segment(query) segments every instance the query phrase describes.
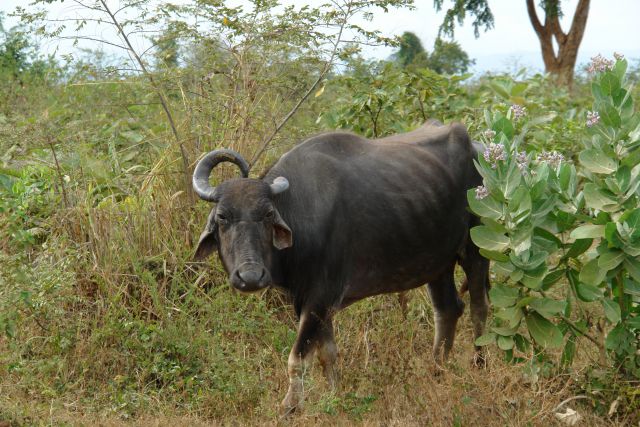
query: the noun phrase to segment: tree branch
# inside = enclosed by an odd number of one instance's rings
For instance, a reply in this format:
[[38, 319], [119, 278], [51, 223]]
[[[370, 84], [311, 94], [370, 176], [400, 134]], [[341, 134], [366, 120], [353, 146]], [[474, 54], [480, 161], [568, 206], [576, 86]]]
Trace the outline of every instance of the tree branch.
[[185, 184], [185, 191], [189, 196], [192, 206], [195, 202], [191, 186], [191, 178], [189, 170], [189, 159], [183, 144], [180, 138], [172, 115], [167, 102], [162, 92], [156, 82], [153, 76], [147, 69], [142, 59], [132, 45], [124, 30], [115, 16], [108, 7], [105, 0], [100, 0], [104, 10], [110, 17], [128, 48], [128, 50], [134, 57], [136, 61], [154, 89], [158, 97], [169, 122], [174, 138], [179, 146], [183, 163], [183, 168]]
[[561, 46], [565, 44], [567, 39], [567, 35], [562, 31], [559, 20], [559, 18], [557, 15], [549, 18], [549, 27], [551, 31], [555, 37], [558, 42], [558, 45]]
[[545, 27], [541, 23], [538, 17], [536, 12], [535, 7], [533, 0], [526, 0], [527, 7], [527, 11], [532, 25], [535, 31], [538, 34], [539, 38], [541, 34], [545, 33]]
[[[586, 24], [589, 12], [590, 0], [580, 0], [577, 6], [575, 11], [573, 21], [570, 30], [568, 34], [568, 42], [577, 46], [579, 46], [582, 40], [586, 28]], [[576, 51], [577, 54], [577, 48]]]
[[249, 170], [253, 167], [257, 161], [264, 152], [269, 144], [282, 128], [297, 111], [300, 107], [322, 80], [331, 68], [337, 55], [338, 49], [341, 42], [344, 28], [349, 18], [351, 11], [350, 6], [344, 15], [344, 18], [341, 24], [330, 58], [326, 63], [318, 77], [296, 104], [278, 124], [271, 134], [264, 140], [259, 149], [253, 157], [249, 165]]

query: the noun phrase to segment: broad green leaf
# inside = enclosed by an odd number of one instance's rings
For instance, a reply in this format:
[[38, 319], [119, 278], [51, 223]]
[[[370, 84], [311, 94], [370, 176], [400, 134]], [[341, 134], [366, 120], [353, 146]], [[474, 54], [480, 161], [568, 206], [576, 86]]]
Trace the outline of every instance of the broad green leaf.
[[[514, 161], [507, 172], [507, 174], [502, 183], [501, 188], [503, 191], [504, 196], [508, 199], [512, 197], [517, 189], [519, 188], [522, 180], [522, 176], [520, 171]], [[529, 206], [530, 204], [530, 198], [529, 200]]]
[[629, 227], [629, 233], [632, 239], [640, 239], [640, 207], [633, 210], [624, 214], [620, 219], [623, 222]]
[[544, 247], [556, 249], [562, 245], [562, 242], [556, 235], [541, 227], [534, 227], [534, 234], [536, 238], [542, 239], [550, 243]]
[[533, 234], [533, 230], [530, 224], [524, 223], [518, 226], [510, 235], [510, 247], [514, 250], [515, 254], [519, 256], [530, 249], [532, 241]]
[[617, 224], [613, 222], [610, 222], [605, 225], [605, 237], [609, 248], [622, 248], [625, 246], [623, 241], [620, 238], [619, 234], [617, 230]]
[[630, 257], [626, 257], [624, 261], [624, 266], [626, 270], [632, 278], [640, 283], [640, 260]]
[[629, 189], [631, 177], [631, 169], [626, 165], [621, 165], [617, 170], [615, 174], [615, 178], [621, 191], [625, 192]]
[[529, 84], [525, 82], [519, 82], [515, 84], [512, 86], [510, 95], [513, 97], [522, 95], [524, 91], [528, 88]]
[[530, 343], [528, 339], [522, 335], [520, 334], [516, 334], [515, 336], [514, 334], [514, 339], [516, 346], [516, 348], [520, 351], [524, 353], [528, 352], [530, 348]]
[[605, 227], [602, 225], [587, 224], [576, 228], [570, 234], [570, 238], [575, 239], [586, 239], [599, 238], [604, 236], [604, 231]]
[[480, 247], [479, 251], [482, 256], [490, 260], [506, 262], [510, 261], [509, 260], [509, 256], [501, 252], [491, 251], [486, 250]]
[[622, 263], [625, 257], [624, 252], [615, 249], [611, 249], [603, 253], [598, 256], [598, 267], [606, 272], [615, 268]]
[[516, 224], [519, 224], [530, 216], [532, 207], [531, 198], [528, 191], [526, 187], [520, 186], [515, 190], [514, 197], [509, 203], [509, 208], [512, 212], [511, 216], [513, 220]]
[[494, 80], [489, 82], [489, 86], [500, 96], [506, 100], [510, 100], [510, 94], [508, 89], [506, 88], [504, 83], [497, 80]]
[[508, 232], [508, 231], [504, 225], [496, 221], [486, 217], [482, 217], [481, 220], [483, 225], [485, 225], [491, 229], [491, 230], [496, 232], [500, 234], [504, 234]]
[[495, 261], [493, 264], [493, 269], [496, 274], [503, 276], [509, 276], [515, 269], [515, 267], [509, 262], [505, 262]]
[[499, 252], [505, 250], [508, 246], [510, 241], [508, 237], [492, 230], [489, 227], [481, 225], [483, 226], [476, 226], [470, 230], [470, 235], [473, 242], [480, 248], [492, 251], [497, 251]]
[[548, 187], [547, 182], [545, 181], [539, 181], [534, 184], [533, 185], [530, 190], [530, 194], [533, 202], [534, 201], [535, 201], [541, 197], [545, 192], [545, 191]]
[[587, 204], [590, 208], [601, 210], [605, 210], [609, 209], [617, 204], [616, 200], [592, 183], [588, 183], [584, 185], [583, 192]]
[[609, 350], [615, 350], [620, 348], [624, 346], [628, 340], [635, 338], [626, 329], [623, 324], [619, 324], [609, 332], [605, 340], [605, 348]]
[[490, 344], [496, 341], [497, 334], [491, 332], [483, 335], [477, 338], [473, 343], [477, 346], [485, 346]]
[[574, 224], [576, 220], [576, 216], [572, 214], [562, 211], [556, 211], [555, 214], [555, 221], [559, 232], [563, 232], [567, 230]]
[[520, 280], [524, 285], [531, 289], [536, 290], [541, 289], [542, 283], [547, 271], [547, 264], [542, 264], [536, 268], [532, 270], [525, 270], [523, 276]]
[[492, 286], [489, 292], [491, 303], [496, 307], [503, 308], [514, 306], [518, 298], [519, 294], [518, 288], [509, 287], [505, 285], [497, 283]]
[[545, 298], [536, 298], [529, 302], [529, 306], [538, 313], [547, 319], [551, 319], [558, 314], [563, 312], [566, 306], [566, 302], [562, 301], [559, 301], [544, 297]]
[[586, 283], [579, 282], [576, 287], [576, 292], [579, 299], [585, 302], [592, 302], [602, 298], [603, 294], [601, 290], [597, 287]]
[[517, 327], [504, 327], [495, 326], [491, 327], [492, 331], [501, 336], [510, 336], [514, 335], [517, 331]]
[[521, 281], [524, 275], [524, 274], [523, 270], [516, 268], [515, 269], [509, 276], [509, 277], [513, 282], [517, 282], [516, 283]]
[[603, 105], [599, 112], [603, 124], [610, 126], [616, 129], [620, 127], [622, 122], [619, 114], [617, 110], [613, 106], [609, 105]]
[[512, 139], [514, 133], [514, 129], [511, 121], [504, 117], [502, 117], [493, 123], [492, 129], [497, 133], [502, 132], [508, 139]]
[[510, 328], [517, 328], [524, 315], [522, 308], [517, 306], [513, 306], [509, 307], [500, 309], [495, 312], [495, 316], [507, 322]]
[[526, 316], [526, 322], [528, 330], [532, 337], [536, 342], [539, 345], [545, 348], [556, 348], [562, 346], [562, 334], [557, 326], [537, 313], [533, 312]]
[[630, 295], [637, 297], [640, 297], [640, 281], [637, 281], [630, 278], [624, 278], [624, 293]]
[[610, 96], [620, 89], [621, 83], [620, 85], [620, 80], [615, 74], [611, 73], [605, 73], [600, 80], [600, 86], [604, 95]]
[[581, 152], [579, 156], [580, 164], [587, 168], [591, 172], [603, 174], [609, 174], [617, 170], [617, 164], [615, 160], [610, 158], [606, 154], [599, 150], [593, 148]]
[[626, 59], [617, 60], [613, 68], [612, 73], [620, 80], [618, 81], [623, 81], [624, 77], [626, 73], [627, 67], [628, 64]]
[[585, 264], [580, 272], [579, 278], [582, 283], [590, 285], [595, 286], [599, 285], [604, 279], [606, 275], [607, 270], [599, 267], [598, 258], [594, 258]]
[[596, 101], [606, 101], [607, 97], [604, 93], [600, 85], [594, 82], [591, 86], [592, 94]]
[[[543, 251], [532, 253], [534, 252], [526, 252], [520, 256], [516, 256], [512, 251], [509, 255], [509, 260], [517, 267], [524, 270], [531, 270], [535, 269], [544, 263], [549, 254]], [[524, 254], [528, 259], [524, 260]]]
[[550, 289], [552, 285], [565, 275], [565, 271], [561, 269], [559, 269], [547, 273], [543, 280], [542, 285], [542, 289], [546, 291], [546, 290]]
[[621, 318], [621, 311], [619, 305], [614, 301], [610, 299], [606, 298], [600, 301], [603, 306], [606, 318], [613, 324], [620, 322]]
[[640, 315], [635, 317], [626, 319], [626, 323], [631, 327], [637, 330], [640, 330]]
[[474, 213], [481, 217], [487, 217], [498, 221], [503, 215], [503, 208], [502, 204], [493, 199], [490, 195], [480, 200], [475, 197], [475, 189], [472, 189], [467, 192], [467, 198], [469, 206]]
[[593, 242], [593, 238], [577, 238], [571, 246], [565, 255], [565, 258], [576, 258], [590, 248]]
[[497, 344], [500, 349], [504, 351], [511, 350], [514, 346], [514, 340], [512, 336], [505, 336], [499, 335], [497, 338]]
[[562, 163], [558, 176], [561, 189], [566, 192], [571, 190], [570, 185], [575, 179], [575, 169], [571, 164], [567, 163]]

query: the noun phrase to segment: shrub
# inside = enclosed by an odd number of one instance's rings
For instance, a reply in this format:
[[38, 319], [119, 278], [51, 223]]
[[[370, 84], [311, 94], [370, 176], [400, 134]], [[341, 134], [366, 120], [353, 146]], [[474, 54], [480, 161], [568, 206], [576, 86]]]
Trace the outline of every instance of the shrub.
[[[625, 82], [626, 60], [620, 58], [615, 62], [597, 58], [591, 88], [594, 100], [592, 111], [586, 114], [585, 120], [588, 136], [575, 164], [566, 160], [560, 153], [543, 151], [535, 155], [526, 151], [523, 143], [531, 127], [538, 119], [525, 117], [525, 110], [515, 104], [507, 111], [486, 112], [485, 118], [489, 131], [485, 132], [486, 150], [476, 164], [485, 184], [467, 193], [471, 209], [482, 218], [482, 225], [471, 229], [471, 236], [484, 256], [494, 261], [494, 267], [501, 277], [489, 292], [494, 311], [494, 323], [489, 333], [479, 338], [477, 344], [484, 345], [494, 342], [513, 360], [530, 360], [534, 372], [539, 368], [539, 362], [555, 361], [559, 367], [572, 364], [579, 338], [584, 337], [601, 351], [601, 363], [611, 362], [620, 375], [640, 379], [640, 260], [640, 209], [639, 205], [640, 141], [640, 113], [635, 111], [630, 91]], [[605, 318], [592, 319], [583, 307], [599, 305]], [[563, 347], [559, 359], [554, 359], [547, 349]]]

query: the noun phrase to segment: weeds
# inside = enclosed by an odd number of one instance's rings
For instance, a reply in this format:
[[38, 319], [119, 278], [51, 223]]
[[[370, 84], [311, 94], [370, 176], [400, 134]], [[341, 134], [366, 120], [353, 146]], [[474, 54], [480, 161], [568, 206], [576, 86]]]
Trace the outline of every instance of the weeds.
[[[209, 207], [191, 204], [185, 191], [183, 156], [156, 95], [144, 79], [103, 66], [94, 54], [93, 65], [83, 61], [62, 66], [46, 61], [26, 61], [20, 80], [12, 77], [0, 81], [0, 92], [7, 101], [0, 107], [0, 304], [0, 420], [17, 424], [120, 424], [131, 421], [140, 424], [276, 424], [279, 419], [276, 409], [286, 380], [286, 359], [295, 336], [293, 315], [285, 297], [271, 290], [259, 295], [241, 296], [227, 286], [225, 273], [215, 257], [204, 263], [191, 262], [192, 250]], [[329, 81], [300, 107], [276, 136], [269, 139], [281, 120], [318, 79], [317, 70], [322, 58], [296, 31], [294, 19], [319, 19], [312, 14], [267, 16], [251, 21], [251, 14], [234, 13], [237, 20], [228, 27], [213, 7], [203, 12], [231, 37], [228, 45], [204, 34], [188, 39], [190, 28], [179, 27], [181, 62], [150, 68], [163, 92], [188, 159], [221, 145], [255, 156], [270, 141], [253, 174], [304, 137], [335, 125], [378, 136], [410, 128], [427, 117], [462, 120], [478, 137], [484, 129], [481, 111], [489, 101], [506, 111], [511, 104], [525, 105], [532, 116], [546, 109], [555, 112], [524, 142], [538, 151], [562, 148], [569, 156], [578, 151], [576, 139], [584, 130], [583, 119], [589, 109], [578, 84], [576, 99], [554, 88], [540, 75], [527, 80], [496, 76], [465, 82], [466, 77], [445, 77], [426, 70], [409, 72], [381, 65], [377, 76], [346, 47], [339, 56], [352, 62], [342, 75], [325, 74]], [[351, 423], [398, 425], [550, 425], [556, 404], [581, 392], [588, 396], [578, 408], [588, 426], [604, 423], [613, 402], [618, 402], [610, 422], [632, 422], [639, 406], [633, 383], [596, 369], [598, 358], [577, 347], [572, 368], [553, 369], [540, 365], [522, 375], [528, 360], [505, 361], [490, 347], [488, 370], [470, 370], [472, 336], [467, 315], [461, 321], [452, 363], [442, 372], [436, 372], [430, 358], [433, 326], [430, 302], [424, 290], [412, 291], [405, 319], [394, 296], [384, 296], [360, 302], [337, 316], [335, 327], [340, 352], [341, 385], [335, 393], [327, 390], [317, 367], [306, 377], [309, 405], [296, 422], [303, 425]], [[284, 32], [273, 46], [262, 43], [276, 26]], [[247, 27], [263, 38], [244, 40], [240, 37]], [[222, 166], [216, 180], [230, 173]], [[588, 312], [591, 319], [602, 314], [598, 311]]]

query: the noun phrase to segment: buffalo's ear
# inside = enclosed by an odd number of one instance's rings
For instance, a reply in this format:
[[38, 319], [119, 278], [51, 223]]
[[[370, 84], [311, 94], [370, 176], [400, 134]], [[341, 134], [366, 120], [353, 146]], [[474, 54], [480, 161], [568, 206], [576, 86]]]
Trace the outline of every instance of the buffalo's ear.
[[293, 245], [291, 229], [288, 226], [283, 220], [278, 212], [276, 210], [275, 217], [273, 227], [273, 243], [274, 247], [280, 250], [291, 247]]
[[217, 225], [215, 225], [211, 229], [208, 225], [201, 234], [194, 256], [194, 261], [202, 261], [214, 252], [218, 248], [217, 233]]

